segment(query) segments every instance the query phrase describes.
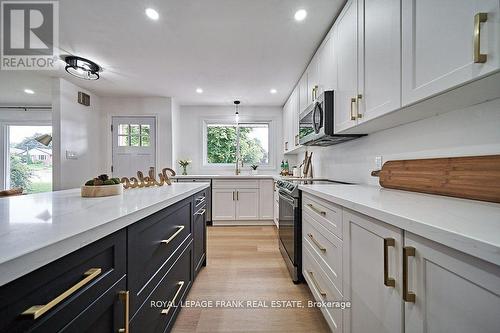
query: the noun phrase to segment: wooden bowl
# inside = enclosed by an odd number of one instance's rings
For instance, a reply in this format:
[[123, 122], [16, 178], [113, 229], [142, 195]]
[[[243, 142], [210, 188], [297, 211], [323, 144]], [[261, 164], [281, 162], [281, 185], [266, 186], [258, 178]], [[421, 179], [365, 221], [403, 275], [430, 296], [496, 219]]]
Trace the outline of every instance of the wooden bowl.
[[123, 185], [121, 184], [116, 184], [114, 185], [89, 186], [85, 186], [85, 185], [81, 187], [81, 196], [84, 197], [104, 197], [108, 196], [121, 195], [123, 192]]

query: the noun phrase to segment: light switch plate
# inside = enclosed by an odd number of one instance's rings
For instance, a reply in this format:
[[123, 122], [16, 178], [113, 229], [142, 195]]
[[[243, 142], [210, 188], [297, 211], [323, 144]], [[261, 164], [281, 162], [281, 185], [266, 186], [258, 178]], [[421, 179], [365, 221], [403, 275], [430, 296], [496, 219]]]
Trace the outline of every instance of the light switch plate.
[[73, 151], [66, 150], [66, 159], [70, 159], [74, 160], [78, 159], [77, 152]]
[[375, 159], [375, 169], [377, 170], [381, 170], [382, 168], [382, 156], [376, 156]]

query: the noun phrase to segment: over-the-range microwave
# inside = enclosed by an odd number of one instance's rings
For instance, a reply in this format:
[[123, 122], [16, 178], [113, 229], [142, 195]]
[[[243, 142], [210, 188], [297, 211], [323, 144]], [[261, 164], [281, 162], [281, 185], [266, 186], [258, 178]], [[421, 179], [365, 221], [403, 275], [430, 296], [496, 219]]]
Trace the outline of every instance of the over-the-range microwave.
[[334, 91], [325, 91], [299, 115], [299, 142], [301, 145], [312, 146], [326, 146], [333, 145], [358, 138], [365, 135], [353, 134], [334, 134]]

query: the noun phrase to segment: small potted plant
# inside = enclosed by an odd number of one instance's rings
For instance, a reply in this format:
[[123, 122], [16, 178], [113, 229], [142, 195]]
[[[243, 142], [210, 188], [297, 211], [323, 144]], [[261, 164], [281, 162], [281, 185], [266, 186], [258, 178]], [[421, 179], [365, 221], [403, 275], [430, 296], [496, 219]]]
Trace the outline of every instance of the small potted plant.
[[181, 167], [183, 168], [182, 175], [187, 175], [187, 166], [192, 162], [189, 160], [179, 160], [178, 162]]
[[251, 171], [252, 174], [254, 175], [258, 174], [258, 169], [257, 171], [258, 165], [254, 164], [252, 164], [251, 167], [252, 170]]

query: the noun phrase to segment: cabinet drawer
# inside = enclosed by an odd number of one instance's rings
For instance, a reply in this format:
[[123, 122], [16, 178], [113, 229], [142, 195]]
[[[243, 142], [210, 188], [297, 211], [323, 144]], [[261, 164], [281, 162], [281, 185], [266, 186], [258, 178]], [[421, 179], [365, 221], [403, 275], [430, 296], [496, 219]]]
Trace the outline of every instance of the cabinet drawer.
[[308, 246], [311, 253], [316, 259], [328, 276], [333, 282], [336, 288], [343, 294], [342, 273], [342, 255], [343, 247], [342, 241], [328, 231], [324, 227], [309, 216], [305, 211], [303, 214], [303, 232], [304, 246]]
[[181, 308], [177, 306], [184, 300], [187, 293], [191, 286], [193, 274], [192, 253], [192, 243], [190, 243], [183, 251], [157, 285], [156, 288], [147, 299], [137, 313], [132, 319], [130, 328], [131, 332], [145, 332], [152, 333], [169, 331], [173, 324], [177, 315]]
[[214, 179], [212, 183], [213, 188], [228, 188], [235, 189], [233, 188], [258, 189], [259, 187], [259, 181], [257, 180], [244, 180], [246, 179], [238, 180], [226, 180]]
[[167, 268], [165, 264], [171, 264], [173, 256], [179, 246], [192, 237], [193, 198], [191, 197], [173, 205], [146, 218], [132, 225], [128, 229], [128, 285], [131, 295], [131, 313], [135, 313], [139, 306], [149, 294]]
[[[126, 291], [126, 278], [125, 276], [107, 291], [101, 296], [89, 307], [80, 314], [61, 331], [59, 332], [70, 333], [78, 332], [99, 333], [119, 332], [120, 329], [124, 329], [126, 317], [125, 312], [125, 304], [126, 300], [120, 297], [120, 292]], [[56, 331], [48, 328], [47, 332], [54, 332]]]
[[[126, 232], [122, 230], [74, 252], [16, 280], [0, 287], [0, 332], [23, 332], [27, 331], [40, 332], [53, 332], [58, 331], [80, 314], [101, 295], [105, 293], [109, 288], [125, 275], [126, 269]], [[45, 305], [46, 312], [39, 312], [36, 320], [33, 315], [22, 314], [32, 307]], [[54, 300], [61, 300], [52, 307], [47, 306]]]
[[[312, 254], [307, 247], [303, 247], [303, 275], [314, 297], [317, 302], [339, 302], [343, 301], [343, 297], [336, 289], [328, 278], [325, 273], [320, 267], [319, 263], [314, 259]], [[330, 307], [321, 307], [321, 310], [332, 331], [335, 332], [342, 332], [342, 324], [343, 310]]]
[[306, 212], [327, 229], [333, 233], [342, 240], [342, 207], [338, 205], [331, 203], [317, 197], [307, 195], [303, 195], [303, 204], [302, 208], [304, 212]]

